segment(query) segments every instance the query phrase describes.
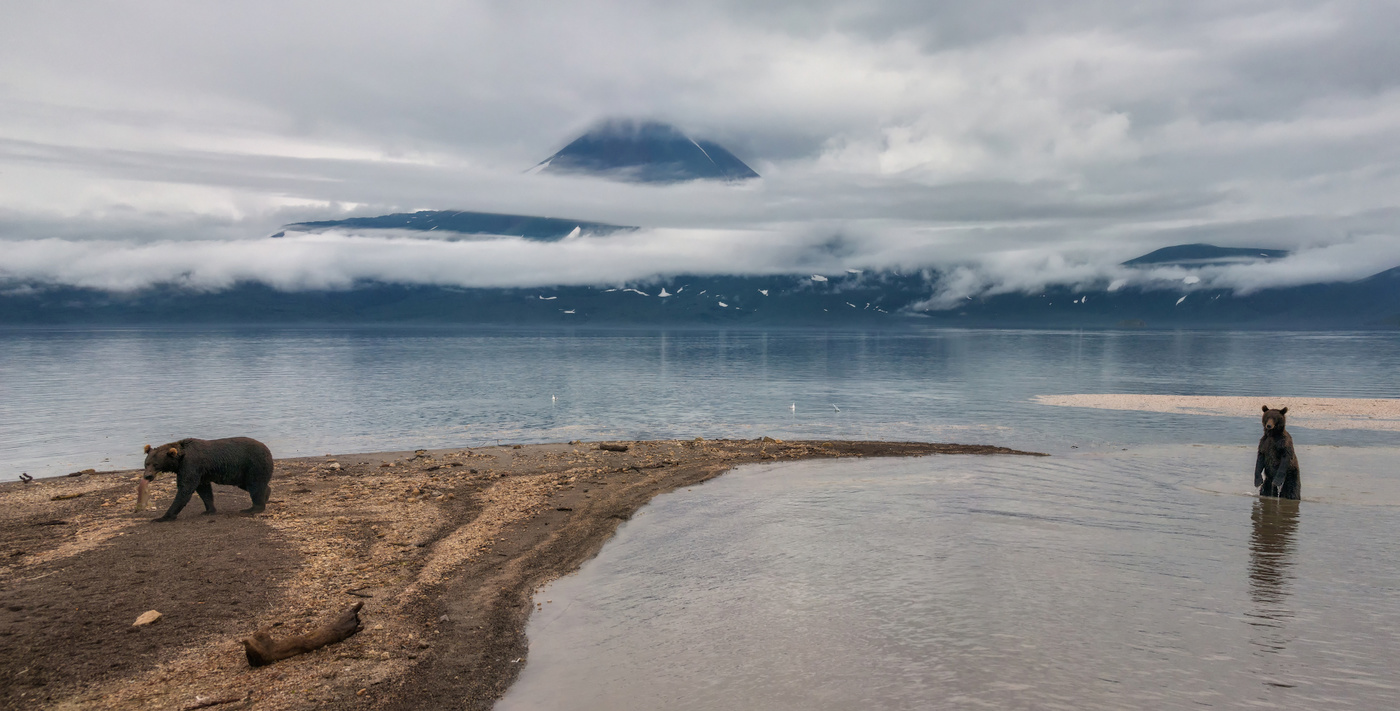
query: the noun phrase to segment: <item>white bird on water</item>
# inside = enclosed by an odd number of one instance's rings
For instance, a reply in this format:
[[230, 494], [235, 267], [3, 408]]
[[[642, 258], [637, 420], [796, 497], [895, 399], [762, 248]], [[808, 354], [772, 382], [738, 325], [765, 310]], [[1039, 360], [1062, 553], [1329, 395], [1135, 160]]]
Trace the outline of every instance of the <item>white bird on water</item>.
[[794, 415], [795, 413], [795, 402], [790, 405], [790, 410]]
[[838, 406], [834, 404], [830, 405], [833, 407], [834, 411], [838, 413], [841, 411], [839, 407], [836, 407]]

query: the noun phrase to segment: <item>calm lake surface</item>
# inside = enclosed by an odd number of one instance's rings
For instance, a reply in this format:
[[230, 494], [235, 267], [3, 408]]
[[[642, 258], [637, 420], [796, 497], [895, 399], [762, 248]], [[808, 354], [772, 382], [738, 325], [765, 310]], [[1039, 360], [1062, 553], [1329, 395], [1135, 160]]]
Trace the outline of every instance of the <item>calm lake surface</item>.
[[[187, 437], [251, 436], [268, 443], [276, 457], [571, 439], [704, 437], [857, 438], [989, 443], [1054, 452], [1145, 443], [1247, 444], [1258, 439], [1256, 421], [1048, 407], [1027, 402], [1037, 394], [1100, 392], [1164, 394], [1400, 397], [1400, 334], [1112, 333], [949, 331], [918, 333], [559, 331], [477, 331], [461, 329], [242, 329], [223, 330], [0, 330], [0, 478], [59, 475], [85, 468], [137, 468], [142, 462], [141, 447]], [[1400, 433], [1321, 432], [1304, 442], [1363, 446], [1400, 445]]]
[[1305, 502], [1277, 504], [1248, 495], [1258, 420], [1053, 407], [1030, 402], [1040, 394], [1093, 393], [1400, 398], [1400, 334], [1172, 333], [936, 332], [488, 331], [457, 329], [0, 330], [0, 478], [141, 466], [141, 446], [187, 437], [254, 436], [281, 456], [578, 439], [695, 437], [864, 438], [986, 443], [1047, 452], [1052, 457], [937, 457], [912, 460], [842, 460], [744, 468], [701, 486], [660, 497], [624, 527], [596, 560], [543, 592], [529, 631], [533, 647], [520, 681], [499, 706], [504, 709], [703, 708], [1384, 708], [1400, 703], [1393, 660], [1400, 657], [1400, 432], [1291, 427], [1303, 466]]
[[1316, 491], [1328, 501], [1283, 502], [1244, 495], [1253, 455], [1243, 448], [1151, 446], [1115, 452], [1046, 458], [949, 456], [909, 460], [847, 460], [746, 467], [693, 489], [659, 497], [579, 572], [546, 588], [528, 630], [531, 654], [520, 679], [496, 709], [992, 709], [1395, 708], [1400, 699], [1400, 548], [1394, 540], [1400, 517], [1392, 481], [1382, 502], [1363, 492], [1373, 480], [1393, 478], [1399, 449], [1305, 449], [1305, 493]]

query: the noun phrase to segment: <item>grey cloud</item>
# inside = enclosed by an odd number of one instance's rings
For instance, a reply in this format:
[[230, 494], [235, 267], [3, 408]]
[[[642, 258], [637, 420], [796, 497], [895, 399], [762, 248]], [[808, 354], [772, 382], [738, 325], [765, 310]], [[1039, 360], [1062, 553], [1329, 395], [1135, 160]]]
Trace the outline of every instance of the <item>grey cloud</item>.
[[[1383, 269], [1400, 230], [1400, 80], [1399, 7], [1372, 2], [923, 2], [818, 2], [641, 3], [407, 2], [394, 6], [337, 2], [206, 4], [163, 2], [87, 5], [23, 4], [7, 9], [0, 39], [0, 269], [42, 280], [130, 285], [145, 279], [38, 263], [43, 258], [131, 264], [155, 245], [185, 241], [211, 262], [164, 274], [207, 286], [228, 278], [260, 278], [292, 288], [390, 276], [409, 281], [438, 273], [429, 262], [392, 260], [389, 253], [471, 255], [475, 265], [442, 277], [448, 283], [487, 283], [494, 273], [516, 275], [521, 254], [544, 260], [555, 279], [584, 279], [564, 256], [602, 270], [598, 279], [634, 279], [695, 264], [721, 270], [724, 250], [738, 249], [732, 270], [785, 270], [836, 259], [817, 248], [840, 234], [844, 260], [866, 266], [935, 267], [956, 274], [968, 290], [1032, 289], [1047, 278], [1114, 282], [1119, 261], [1167, 244], [1189, 241], [1285, 248], [1377, 250], [1373, 266]], [[661, 188], [521, 174], [599, 118], [622, 115], [660, 118], [727, 145], [766, 177], [745, 187], [698, 184]], [[551, 251], [505, 241], [459, 249], [365, 236], [336, 243], [261, 240], [284, 222], [447, 208], [545, 215], [645, 226], [636, 261], [610, 250], [623, 243], [592, 242]], [[1332, 270], [1286, 264], [1210, 276], [1239, 288], [1354, 275], [1361, 262], [1347, 250], [1311, 254], [1337, 262]], [[378, 271], [356, 249], [398, 266]], [[285, 270], [242, 254], [276, 254]], [[755, 246], [736, 246], [714, 235], [742, 235]], [[586, 254], [608, 254], [614, 265], [590, 262]], [[8, 254], [30, 254], [19, 267]]]

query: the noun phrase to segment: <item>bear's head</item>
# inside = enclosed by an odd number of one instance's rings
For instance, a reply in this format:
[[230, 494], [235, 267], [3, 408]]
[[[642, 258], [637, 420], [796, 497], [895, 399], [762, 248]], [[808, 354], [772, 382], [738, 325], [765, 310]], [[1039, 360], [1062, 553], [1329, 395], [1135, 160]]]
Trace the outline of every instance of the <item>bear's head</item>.
[[145, 472], [144, 477], [149, 481], [153, 480], [158, 472], [178, 472], [183, 456], [183, 452], [180, 447], [180, 443], [172, 443], [153, 448], [148, 444], [143, 448], [146, 455], [144, 468]]
[[1276, 410], [1271, 408], [1267, 405], [1263, 405], [1262, 422], [1265, 434], [1270, 435], [1276, 435], [1284, 431], [1286, 423], [1286, 414], [1289, 408], [1285, 407]]

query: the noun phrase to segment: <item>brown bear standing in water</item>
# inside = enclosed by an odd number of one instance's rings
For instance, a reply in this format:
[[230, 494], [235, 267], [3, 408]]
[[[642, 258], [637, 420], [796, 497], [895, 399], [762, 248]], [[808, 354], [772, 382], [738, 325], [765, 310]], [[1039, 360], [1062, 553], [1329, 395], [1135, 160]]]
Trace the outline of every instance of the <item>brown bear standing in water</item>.
[[245, 436], [225, 439], [207, 440], [189, 438], [156, 447], [146, 446], [145, 472], [139, 496], [143, 495], [146, 483], [153, 480], [158, 472], [174, 472], [177, 476], [177, 490], [174, 500], [163, 516], [152, 521], [158, 522], [174, 520], [189, 501], [193, 494], [198, 493], [205, 506], [205, 514], [216, 513], [211, 483], [236, 486], [250, 493], [253, 505], [241, 513], [254, 514], [263, 512], [270, 495], [269, 483], [274, 469], [273, 459], [269, 449], [262, 443]]
[[1296, 500], [1301, 498], [1300, 470], [1291, 435], [1285, 430], [1287, 407], [1275, 410], [1264, 404], [1262, 420], [1264, 432], [1259, 443], [1254, 476], [1254, 485], [1260, 488], [1260, 495]]

